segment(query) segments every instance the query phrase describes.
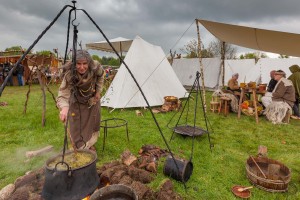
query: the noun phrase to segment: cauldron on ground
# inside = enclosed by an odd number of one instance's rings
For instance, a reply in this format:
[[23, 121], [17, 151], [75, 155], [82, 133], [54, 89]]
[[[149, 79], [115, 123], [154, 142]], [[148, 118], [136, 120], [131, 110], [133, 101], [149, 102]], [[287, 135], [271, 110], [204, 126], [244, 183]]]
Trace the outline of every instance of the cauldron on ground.
[[[46, 162], [45, 173], [45, 182], [42, 193], [42, 197], [47, 200], [75, 200], [82, 199], [91, 194], [95, 191], [99, 184], [99, 177], [97, 173], [96, 166], [97, 154], [89, 150], [77, 150], [78, 153], [83, 153], [87, 154], [92, 157], [90, 162], [79, 167], [76, 167], [73, 169], [69, 166], [67, 162], [59, 162], [53, 167], [49, 167], [49, 164], [54, 162], [58, 159], [62, 157], [62, 154], [51, 158]], [[58, 165], [65, 165], [65, 169], [58, 169]], [[75, 153], [72, 151], [68, 151], [70, 152], [66, 152], [64, 156]]]
[[[193, 165], [191, 161], [188, 161], [181, 158], [174, 158], [174, 159], [170, 156], [168, 156], [165, 162], [163, 173], [167, 176], [169, 176], [173, 178], [178, 181], [183, 182], [187, 182], [189, 179], [193, 171]], [[177, 164], [177, 166], [175, 165]], [[177, 168], [178, 166], [178, 170]], [[176, 161], [176, 164], [175, 163]]]
[[127, 186], [120, 184], [116, 184], [112, 185], [109, 185], [102, 188], [97, 191], [91, 196], [90, 200], [138, 200], [138, 196], [135, 193], [133, 189]]

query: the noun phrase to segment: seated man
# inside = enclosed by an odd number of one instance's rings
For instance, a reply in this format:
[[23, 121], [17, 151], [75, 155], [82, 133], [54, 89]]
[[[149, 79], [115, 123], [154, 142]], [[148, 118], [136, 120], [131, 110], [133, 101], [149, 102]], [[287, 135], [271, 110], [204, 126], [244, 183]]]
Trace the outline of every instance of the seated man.
[[271, 103], [266, 107], [265, 114], [268, 120], [272, 121], [274, 123], [281, 123], [287, 113], [287, 112], [291, 112], [295, 101], [295, 90], [292, 82], [289, 80], [285, 78], [285, 74], [286, 73], [281, 70], [277, 70], [275, 73], [274, 78], [277, 82], [277, 83], [274, 89], [270, 98], [271, 98]]

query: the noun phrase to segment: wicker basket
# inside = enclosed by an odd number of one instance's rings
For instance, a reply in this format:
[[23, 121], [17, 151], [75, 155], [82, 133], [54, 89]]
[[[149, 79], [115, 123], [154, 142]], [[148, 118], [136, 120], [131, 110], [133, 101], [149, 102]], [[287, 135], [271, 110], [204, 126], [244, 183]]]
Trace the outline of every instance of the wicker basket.
[[[252, 159], [251, 156], [247, 159], [246, 164], [247, 178], [248, 178], [250, 182], [259, 188], [265, 190], [269, 192], [286, 192], [288, 189], [288, 184], [290, 181], [291, 177], [291, 173], [290, 169], [280, 162], [264, 157], [252, 157]], [[258, 165], [264, 174], [265, 174], [266, 178], [265, 178], [256, 165], [257, 164]], [[272, 166], [276, 166], [277, 170], [272, 170]]]

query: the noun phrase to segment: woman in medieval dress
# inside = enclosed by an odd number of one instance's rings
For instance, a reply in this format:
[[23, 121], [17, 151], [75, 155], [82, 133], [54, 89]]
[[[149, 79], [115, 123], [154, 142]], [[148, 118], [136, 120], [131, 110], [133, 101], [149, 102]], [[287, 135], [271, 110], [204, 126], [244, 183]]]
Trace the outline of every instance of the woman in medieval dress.
[[99, 136], [101, 111], [100, 100], [100, 95], [102, 90], [104, 78], [104, 71], [100, 64], [94, 62], [89, 53], [85, 50], [77, 50], [76, 55], [76, 70], [72, 69], [72, 63], [69, 63], [64, 66], [63, 80], [58, 91], [57, 104], [60, 111], [59, 116], [61, 121], [69, 124], [69, 136], [74, 149], [88, 149], [95, 150], [94, 144], [96, 143]]

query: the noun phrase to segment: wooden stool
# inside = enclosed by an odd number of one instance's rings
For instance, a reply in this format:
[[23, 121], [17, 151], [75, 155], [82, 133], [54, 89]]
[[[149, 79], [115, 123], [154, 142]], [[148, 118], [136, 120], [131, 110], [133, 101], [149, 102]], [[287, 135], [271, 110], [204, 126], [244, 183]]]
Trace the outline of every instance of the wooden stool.
[[224, 113], [224, 117], [225, 115], [226, 117], [229, 112], [229, 108], [231, 99], [227, 97], [221, 97], [220, 100], [221, 100], [219, 105], [219, 109], [218, 113], [220, 114], [222, 112]]
[[210, 102], [210, 109], [212, 112], [216, 112], [214, 111], [218, 112], [220, 104], [219, 97], [215, 96], [212, 96], [212, 100]]

